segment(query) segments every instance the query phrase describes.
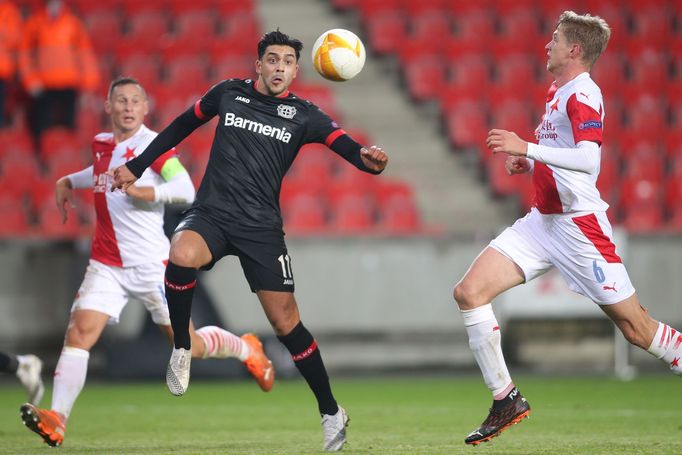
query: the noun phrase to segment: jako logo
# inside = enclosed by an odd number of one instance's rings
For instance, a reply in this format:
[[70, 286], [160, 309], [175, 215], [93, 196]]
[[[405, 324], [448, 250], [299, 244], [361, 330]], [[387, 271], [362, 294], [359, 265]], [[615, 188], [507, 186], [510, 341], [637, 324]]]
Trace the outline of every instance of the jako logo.
[[600, 121], [588, 121], [581, 123], [578, 125], [578, 129], [581, 130], [591, 129], [596, 128], [601, 128], [602, 126], [602, 122]]
[[250, 99], [242, 96], [236, 96], [235, 100], [237, 100], [245, 103], [248, 104], [250, 103]]
[[289, 143], [292, 134], [286, 131], [286, 127], [280, 128], [276, 128], [270, 125], [266, 125], [255, 121], [250, 120], [237, 116], [233, 113], [226, 113], [225, 117], [224, 126], [232, 126], [267, 136], [272, 137], [285, 143]]

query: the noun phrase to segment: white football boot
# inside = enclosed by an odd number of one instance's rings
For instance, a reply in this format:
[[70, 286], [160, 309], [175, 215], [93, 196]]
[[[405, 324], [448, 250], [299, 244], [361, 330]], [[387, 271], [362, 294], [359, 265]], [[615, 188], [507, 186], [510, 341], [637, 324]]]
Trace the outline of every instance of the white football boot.
[[166, 377], [167, 387], [172, 394], [178, 396], [182, 396], [187, 390], [189, 384], [190, 374], [190, 365], [192, 356], [191, 349], [187, 350], [183, 348], [176, 349], [174, 348], [168, 365]]
[[340, 405], [336, 414], [334, 415], [323, 415], [321, 423], [323, 430], [324, 438], [323, 451], [341, 451], [346, 441], [346, 428], [350, 420], [345, 410]]

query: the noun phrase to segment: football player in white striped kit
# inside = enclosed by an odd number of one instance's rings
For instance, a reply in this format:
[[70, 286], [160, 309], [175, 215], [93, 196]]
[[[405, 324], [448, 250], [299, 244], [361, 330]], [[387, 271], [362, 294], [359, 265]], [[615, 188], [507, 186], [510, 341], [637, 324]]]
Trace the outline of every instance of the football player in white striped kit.
[[589, 71], [606, 47], [612, 30], [600, 17], [565, 11], [560, 17], [551, 40], [547, 45], [547, 69], [555, 78], [547, 97], [545, 114], [536, 131], [537, 144], [522, 141], [514, 132], [498, 129], [490, 130], [486, 144], [493, 153], [508, 153], [505, 166], [509, 175], [532, 172], [536, 199], [531, 211], [493, 240], [479, 255], [454, 290], [454, 296], [463, 317], [471, 348], [487, 385], [493, 396], [493, 403], [488, 416], [480, 426], [466, 437], [465, 443], [475, 445], [489, 440], [530, 414], [530, 406], [513, 383], [502, 355], [500, 329], [491, 305], [493, 299], [506, 290], [529, 281], [554, 268], [558, 269], [572, 290], [591, 299], [613, 320], [628, 341], [664, 361], [675, 374], [682, 375], [682, 334], [665, 324], [654, 320], [640, 304], [633, 285], [612, 241], [612, 229], [606, 214], [608, 204], [602, 200], [596, 186], [600, 165], [603, 124], [605, 109], [600, 89], [590, 77]]
[[[56, 368], [51, 409], [41, 409], [28, 402], [21, 407], [22, 420], [27, 427], [41, 436], [49, 446], [62, 445], [67, 420], [75, 402], [85, 383], [90, 350], [98, 340], [107, 324], [117, 324], [121, 312], [129, 300], [137, 300], [145, 306], [154, 321], [170, 341], [174, 338], [164, 291], [164, 276], [170, 244], [163, 230], [164, 203], [189, 203], [194, 200], [195, 191], [189, 175], [172, 149], [158, 158], [134, 185], [127, 188], [125, 192], [112, 192], [107, 172], [140, 154], [158, 134], [142, 124], [149, 109], [146, 91], [135, 79], [125, 77], [113, 80], [104, 107], [112, 122], [112, 131], [96, 135], [92, 144], [93, 164], [87, 168], [59, 179], [56, 184], [56, 202], [66, 222], [68, 206], [72, 206], [72, 189], [86, 188], [94, 190], [96, 217], [96, 228], [92, 244], [91, 257], [82, 283], [75, 297], [62, 351]], [[263, 351], [261, 343], [255, 335], [247, 334], [239, 337], [217, 326], [206, 326], [195, 331], [191, 325], [192, 358], [222, 358], [235, 357], [242, 361], [264, 391], [271, 390], [274, 379], [274, 369]]]

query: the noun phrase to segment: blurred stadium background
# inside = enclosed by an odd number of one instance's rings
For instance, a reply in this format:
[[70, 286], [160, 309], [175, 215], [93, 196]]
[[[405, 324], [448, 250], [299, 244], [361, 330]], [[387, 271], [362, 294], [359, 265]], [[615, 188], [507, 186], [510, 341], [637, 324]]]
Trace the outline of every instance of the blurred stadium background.
[[[604, 92], [607, 116], [599, 186], [619, 234], [619, 245], [641, 299], [654, 316], [679, 327], [682, 323], [682, 102], [682, 2], [671, 0], [481, 0], [146, 0], [66, 0], [66, 4], [86, 22], [104, 79], [98, 93], [81, 95], [76, 130], [52, 129], [44, 135], [44, 154], [33, 154], [21, 104], [14, 105], [12, 124], [0, 131], [0, 349], [16, 352], [35, 352], [45, 358], [50, 373], [57, 359], [71, 304], [87, 263], [93, 215], [91, 195], [81, 193], [75, 216], [62, 226], [51, 195], [56, 178], [89, 165], [89, 142], [95, 133], [109, 128], [101, 109], [109, 79], [123, 74], [138, 78], [153, 98], [149, 126], [160, 130], [220, 78], [252, 76], [259, 35], [276, 27], [303, 40], [302, 73], [291, 90], [317, 103], [363, 143], [383, 145], [392, 164], [380, 178], [367, 178], [327, 151], [311, 146], [302, 152], [286, 180], [281, 200], [303, 318], [317, 337], [332, 374], [373, 371], [434, 371], [472, 369], [474, 364], [451, 290], [476, 255], [498, 231], [529, 209], [533, 193], [528, 179], [503, 175], [502, 157], [493, 157], [484, 147], [485, 132], [492, 126], [514, 130], [530, 140], [549, 84], [544, 47], [563, 9], [602, 15], [613, 28], [612, 40], [592, 73]], [[593, 304], [572, 294], [551, 275], [500, 299], [497, 306], [510, 361], [531, 371], [632, 374], [631, 363], [641, 371], [665, 371], [645, 353], [630, 352]], [[229, 257], [204, 276], [193, 314], [196, 324], [219, 323], [236, 332], [255, 331], [266, 338], [266, 347], [284, 378], [293, 367], [277, 343], [255, 297], [249, 292], [237, 261]], [[110, 329], [92, 352], [90, 377], [115, 378], [161, 377], [169, 349], [140, 306], [130, 305], [119, 326]], [[317, 35], [330, 28], [349, 28], [360, 35], [369, 51], [366, 67], [353, 81], [337, 84], [324, 81], [313, 71], [308, 52]], [[211, 142], [214, 120], [177, 147], [195, 182], [199, 183]], [[237, 362], [195, 363], [193, 376], [222, 377], [243, 374]], [[26, 16], [43, 1], [16, 1]], [[177, 220], [177, 209], [168, 215], [169, 225]]]

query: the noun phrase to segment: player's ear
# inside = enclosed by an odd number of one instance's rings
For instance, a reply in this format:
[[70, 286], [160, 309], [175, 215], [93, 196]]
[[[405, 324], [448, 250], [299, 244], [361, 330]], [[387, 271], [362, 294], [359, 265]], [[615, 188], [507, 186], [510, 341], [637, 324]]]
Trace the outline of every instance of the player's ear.
[[110, 99], [106, 99], [104, 105], [104, 109], [106, 114], [109, 115], [111, 114], [111, 104], [109, 100]]
[[257, 59], [255, 62], [255, 66], [256, 74], [258, 74], [260, 76], [262, 72], [262, 65], [260, 59]]

